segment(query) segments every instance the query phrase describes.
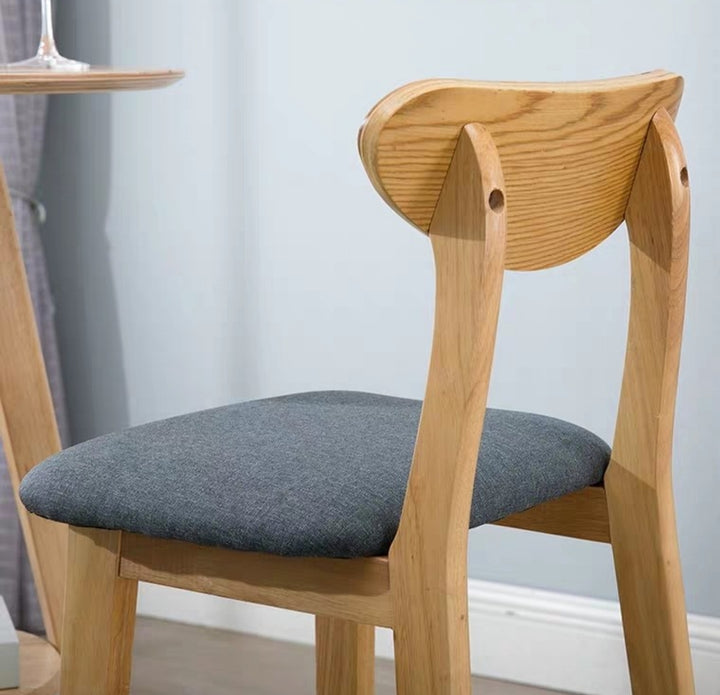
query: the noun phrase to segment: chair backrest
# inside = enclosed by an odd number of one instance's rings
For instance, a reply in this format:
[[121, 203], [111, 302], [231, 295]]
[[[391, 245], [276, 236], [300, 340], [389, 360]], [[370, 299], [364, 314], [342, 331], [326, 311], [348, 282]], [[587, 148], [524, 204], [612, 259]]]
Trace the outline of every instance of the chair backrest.
[[364, 165], [375, 188], [394, 209], [422, 231], [427, 233], [462, 128], [469, 123], [480, 123], [488, 130], [499, 153], [506, 185], [507, 211], [506, 268], [518, 270], [542, 269], [570, 261], [596, 246], [616, 229], [623, 219], [649, 124], [655, 113], [664, 108], [674, 118], [682, 95], [683, 78], [665, 71], [655, 71], [635, 76], [599, 81], [568, 83], [500, 83], [439, 79], [411, 83], [389, 94], [372, 109], [359, 134], [359, 148]]
[[[504, 269], [529, 270], [551, 267], [579, 257], [611, 234], [624, 219], [628, 224], [632, 285], [628, 344], [613, 452], [604, 483], [620, 496], [630, 483], [670, 497], [671, 446], [687, 272], [690, 197], [685, 157], [673, 122], [684, 86], [681, 77], [660, 70], [633, 77], [585, 83], [549, 84], [484, 83], [453, 80], [429, 80], [402, 87], [383, 99], [370, 113], [359, 134], [359, 152], [373, 184], [390, 206], [430, 237], [436, 268], [435, 327], [427, 386], [399, 529], [390, 551], [391, 582], [420, 597], [434, 591], [444, 606], [454, 604], [459, 624], [464, 621], [467, 533], [472, 491], [489, 384]], [[432, 628], [421, 621], [403, 628], [422, 633]], [[601, 513], [602, 528], [608, 529], [608, 506]], [[531, 522], [523, 528], [543, 529]]]

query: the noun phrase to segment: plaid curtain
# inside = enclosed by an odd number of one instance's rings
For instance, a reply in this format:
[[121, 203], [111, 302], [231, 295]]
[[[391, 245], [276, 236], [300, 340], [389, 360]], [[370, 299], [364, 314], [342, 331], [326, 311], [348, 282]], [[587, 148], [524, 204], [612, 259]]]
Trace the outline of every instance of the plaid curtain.
[[[45, 96], [4, 96], [0, 98], [0, 161], [4, 168], [11, 194], [17, 229], [26, 267], [30, 289], [61, 434], [63, 441], [67, 442], [67, 425], [61, 374], [53, 317], [54, 311], [44, 256], [38, 231], [40, 205], [33, 198], [41, 163], [47, 104]], [[16, 627], [30, 632], [43, 632], [42, 621], [16, 510], [4, 455], [0, 446], [0, 595], [4, 598]], [[32, 56], [36, 51], [41, 28], [39, 0], [3, 0], [0, 4], [0, 63], [12, 62]]]

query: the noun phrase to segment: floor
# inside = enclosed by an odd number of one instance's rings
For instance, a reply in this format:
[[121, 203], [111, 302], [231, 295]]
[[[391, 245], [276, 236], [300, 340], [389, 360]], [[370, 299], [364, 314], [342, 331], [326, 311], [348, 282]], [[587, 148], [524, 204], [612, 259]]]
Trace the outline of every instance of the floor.
[[[314, 656], [312, 648], [218, 630], [142, 618], [137, 623], [131, 695], [238, 695], [314, 695]], [[472, 693], [486, 695], [554, 695], [550, 691], [475, 678]], [[395, 693], [392, 663], [378, 659], [376, 677], [376, 695], [391, 695]]]

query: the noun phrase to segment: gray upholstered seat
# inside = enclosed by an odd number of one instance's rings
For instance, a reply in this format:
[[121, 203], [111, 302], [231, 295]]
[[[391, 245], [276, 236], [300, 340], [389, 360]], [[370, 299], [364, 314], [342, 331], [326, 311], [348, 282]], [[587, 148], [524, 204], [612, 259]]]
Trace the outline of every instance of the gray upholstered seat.
[[[30, 512], [74, 525], [118, 529], [201, 544], [286, 555], [348, 557], [386, 555], [398, 525], [421, 407], [419, 401], [355, 392], [316, 392], [248, 402], [160, 421], [102, 437], [65, 450], [33, 469], [24, 479], [19, 494]], [[483, 524], [600, 481], [609, 461], [609, 446], [592, 433], [567, 422], [534, 414], [488, 409], [473, 496], [471, 527]]]

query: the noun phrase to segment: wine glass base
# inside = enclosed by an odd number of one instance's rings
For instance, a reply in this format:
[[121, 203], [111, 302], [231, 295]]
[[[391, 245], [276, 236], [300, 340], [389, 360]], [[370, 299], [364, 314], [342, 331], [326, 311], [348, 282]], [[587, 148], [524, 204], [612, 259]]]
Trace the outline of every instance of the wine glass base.
[[66, 58], [58, 54], [51, 54], [47, 55], [38, 55], [29, 59], [4, 65], [0, 65], [0, 71], [9, 72], [46, 72], [50, 71], [61, 72], [83, 72], [90, 69], [90, 65], [86, 63]]

